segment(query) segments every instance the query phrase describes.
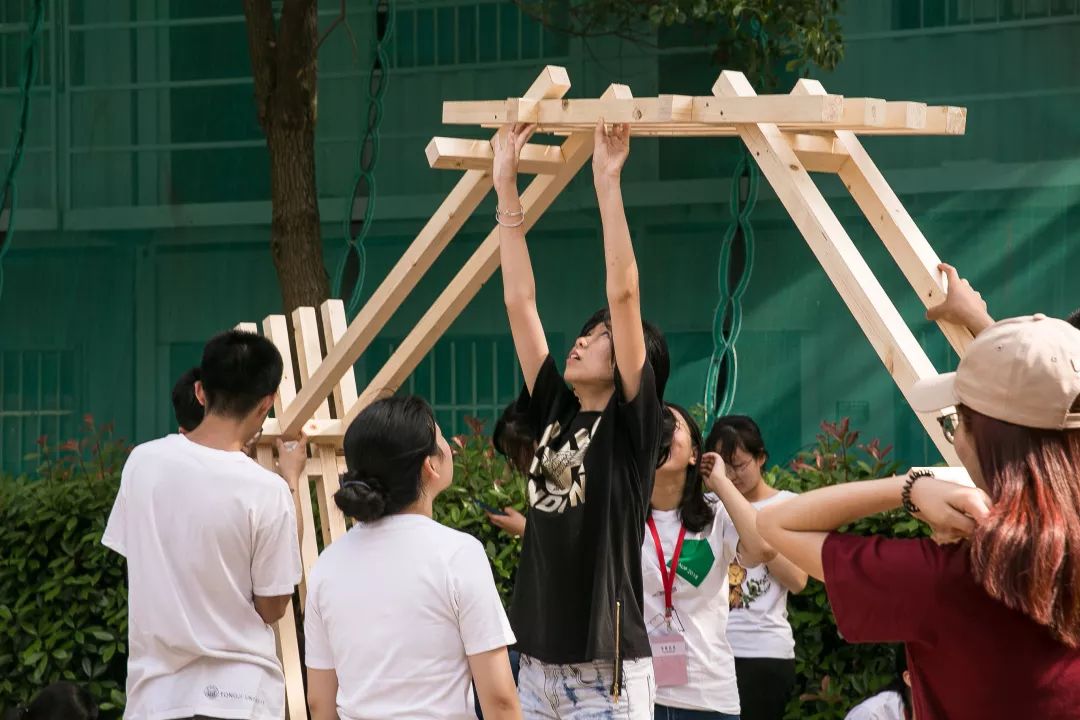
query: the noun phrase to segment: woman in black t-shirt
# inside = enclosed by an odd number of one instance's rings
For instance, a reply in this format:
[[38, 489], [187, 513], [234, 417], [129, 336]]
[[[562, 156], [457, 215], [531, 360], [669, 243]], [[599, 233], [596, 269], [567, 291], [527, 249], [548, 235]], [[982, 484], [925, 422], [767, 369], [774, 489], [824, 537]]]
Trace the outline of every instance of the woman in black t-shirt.
[[641, 550], [659, 444], [663, 389], [668, 373], [667, 347], [660, 332], [642, 321], [637, 267], [621, 197], [620, 174], [629, 152], [629, 126], [598, 124], [594, 134], [593, 174], [603, 227], [608, 307], [588, 319], [567, 358], [564, 377], [551, 358], [535, 302], [535, 283], [523, 229], [528, 211], [517, 191], [517, 161], [534, 128], [523, 124], [504, 128], [494, 140], [493, 180], [498, 197], [497, 214], [505, 303], [528, 394], [528, 419], [538, 447], [528, 473], [529, 520], [510, 614], [521, 653], [520, 693], [525, 718], [575, 718], [595, 715], [631, 720], [652, 718], [654, 687], [649, 642], [643, 619]]

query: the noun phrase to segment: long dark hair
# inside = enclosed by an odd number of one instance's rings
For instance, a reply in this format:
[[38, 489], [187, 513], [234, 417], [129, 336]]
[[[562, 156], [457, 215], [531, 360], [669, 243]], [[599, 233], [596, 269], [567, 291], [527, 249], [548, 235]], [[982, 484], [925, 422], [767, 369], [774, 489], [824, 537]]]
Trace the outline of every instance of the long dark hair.
[[4, 720], [98, 720], [99, 708], [87, 690], [82, 687], [69, 682], [56, 682], [41, 690], [28, 706], [15, 708], [5, 713]]
[[334, 495], [335, 503], [346, 515], [362, 522], [369, 522], [398, 513], [418, 500], [422, 490], [421, 470], [425, 459], [440, 454], [437, 439], [435, 418], [431, 408], [422, 398], [411, 396], [393, 396], [375, 402], [363, 410], [348, 428], [344, 441], [345, 458], [348, 469], [342, 479], [342, 488]]
[[687, 428], [690, 439], [694, 463], [687, 466], [684, 486], [678, 512], [682, 523], [689, 532], [702, 532], [711, 524], [715, 516], [715, 510], [704, 494], [704, 482], [699, 470], [704, 445], [700, 428], [689, 412], [681, 406], [670, 402], [666, 404], [662, 422], [660, 453], [658, 467], [669, 459], [676, 426], [675, 412], [681, 416]]
[[[960, 405], [961, 418], [972, 438], [982, 475], [993, 503], [988, 519], [979, 524], [972, 538], [970, 558], [974, 577], [990, 596], [1046, 627], [1054, 637], [1071, 648], [1080, 647], [1080, 430], [1044, 430], [1015, 425], [989, 417]], [[1074, 407], [1080, 410], [1080, 398]]]

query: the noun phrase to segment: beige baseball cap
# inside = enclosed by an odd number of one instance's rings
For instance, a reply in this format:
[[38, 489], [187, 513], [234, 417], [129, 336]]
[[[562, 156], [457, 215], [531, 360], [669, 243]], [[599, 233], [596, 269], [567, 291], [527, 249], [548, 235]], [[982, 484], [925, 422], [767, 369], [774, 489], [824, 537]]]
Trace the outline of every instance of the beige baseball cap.
[[987, 416], [1012, 424], [1035, 428], [1059, 430], [1080, 428], [1080, 412], [1074, 411], [1074, 404], [1080, 396], [1080, 331], [1064, 321], [1037, 314], [1003, 320], [982, 331], [969, 346], [956, 371], [916, 382], [909, 393], [909, 402], [916, 412], [934, 412], [960, 404]]

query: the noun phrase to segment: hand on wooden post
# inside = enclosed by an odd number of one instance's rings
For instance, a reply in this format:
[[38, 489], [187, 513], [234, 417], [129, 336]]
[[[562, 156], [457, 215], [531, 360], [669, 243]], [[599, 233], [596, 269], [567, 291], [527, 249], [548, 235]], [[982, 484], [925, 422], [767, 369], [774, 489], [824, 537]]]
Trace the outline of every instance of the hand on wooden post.
[[974, 336], [994, 322], [989, 315], [986, 303], [979, 292], [974, 289], [967, 280], [960, 277], [956, 268], [946, 263], [940, 263], [937, 269], [945, 274], [948, 286], [945, 301], [929, 309], [926, 314], [927, 320], [951, 323], [968, 328]]
[[620, 178], [622, 169], [629, 155], [630, 125], [626, 123], [620, 123], [607, 126], [601, 118], [597, 123], [594, 133], [593, 169], [594, 183], [598, 185], [608, 182], [616, 181]]
[[302, 484], [301, 479], [305, 472], [308, 459], [308, 437], [302, 432], [297, 440], [285, 440], [278, 438], [276, 442], [278, 453], [278, 466], [279, 472], [289, 486], [291, 491], [296, 492]]
[[[535, 124], [516, 123], [503, 126], [497, 133], [491, 142], [494, 153], [492, 177], [496, 192], [502, 194], [508, 191], [517, 192], [517, 185], [518, 163], [522, 149], [534, 133], [536, 128]], [[518, 208], [504, 208], [512, 211]]]

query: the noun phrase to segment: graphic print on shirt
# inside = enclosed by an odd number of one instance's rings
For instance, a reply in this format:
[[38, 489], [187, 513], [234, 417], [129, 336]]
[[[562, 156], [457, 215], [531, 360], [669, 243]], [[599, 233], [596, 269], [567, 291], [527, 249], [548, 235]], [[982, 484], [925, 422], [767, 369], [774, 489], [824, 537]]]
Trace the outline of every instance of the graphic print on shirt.
[[529, 469], [528, 488], [530, 507], [542, 512], [561, 514], [584, 503], [586, 478], [584, 463], [585, 456], [600, 420], [599, 417], [591, 428], [579, 430], [565, 439], [560, 437], [562, 428], [558, 421], [552, 422], [545, 430], [541, 437], [538, 450]]
[[746, 609], [758, 599], [767, 593], [772, 586], [771, 577], [767, 570], [762, 573], [757, 573], [758, 577], [751, 577], [746, 568], [742, 567], [737, 561], [732, 561], [728, 569], [729, 591], [729, 609]]
[[714, 552], [706, 539], [684, 540], [676, 574], [695, 587], [699, 587], [708, 575], [716, 561]]

